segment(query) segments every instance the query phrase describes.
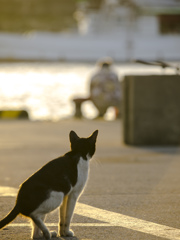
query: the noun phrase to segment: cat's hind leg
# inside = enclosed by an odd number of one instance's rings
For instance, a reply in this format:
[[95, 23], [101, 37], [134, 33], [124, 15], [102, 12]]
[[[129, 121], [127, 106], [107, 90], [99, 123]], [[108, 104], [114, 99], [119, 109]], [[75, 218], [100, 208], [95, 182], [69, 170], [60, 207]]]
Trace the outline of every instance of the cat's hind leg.
[[[44, 234], [42, 231], [35, 222], [33, 219], [32, 224], [32, 239], [41, 239], [43, 238], [43, 234]], [[57, 232], [55, 231], [51, 231], [50, 233], [50, 237], [52, 238], [57, 237]], [[39, 217], [42, 221], [44, 225], [46, 224], [44, 224], [45, 216], [47, 215], [41, 215], [43, 216]]]
[[[40, 216], [31, 216], [32, 221], [33, 219], [34, 230], [33, 230], [35, 234], [36, 234], [38, 235], [34, 235], [32, 236], [36, 238], [32, 238], [35, 239], [39, 236], [40, 239], [40, 237], [42, 238], [44, 236], [46, 240], [50, 240], [51, 238], [51, 234], [44, 223]], [[42, 231], [43, 235], [40, 236], [40, 230], [39, 232], [38, 228]]]
[[[43, 234], [40, 228], [36, 225], [34, 221], [32, 221], [32, 234], [31, 238], [34, 239], [42, 239], [43, 238]], [[43, 215], [40, 217], [43, 222], [45, 219], [45, 215]]]
[[43, 236], [43, 234], [39, 227], [33, 222], [35, 221], [32, 221], [32, 233], [31, 238], [34, 239], [41, 239]]

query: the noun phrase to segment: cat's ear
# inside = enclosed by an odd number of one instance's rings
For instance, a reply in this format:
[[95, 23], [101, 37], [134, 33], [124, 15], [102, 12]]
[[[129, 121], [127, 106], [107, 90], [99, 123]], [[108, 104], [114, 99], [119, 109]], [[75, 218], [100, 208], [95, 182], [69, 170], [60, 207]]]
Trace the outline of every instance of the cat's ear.
[[95, 130], [89, 138], [90, 139], [95, 143], [97, 138], [98, 132], [98, 130], [96, 130], [96, 132]]
[[70, 142], [72, 143], [80, 138], [78, 136], [74, 131], [71, 131], [69, 135]]

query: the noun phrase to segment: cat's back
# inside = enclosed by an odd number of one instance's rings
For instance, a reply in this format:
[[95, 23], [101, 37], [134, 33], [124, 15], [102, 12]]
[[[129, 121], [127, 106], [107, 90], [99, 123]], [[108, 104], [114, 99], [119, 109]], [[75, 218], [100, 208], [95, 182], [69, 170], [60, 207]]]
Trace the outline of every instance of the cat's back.
[[73, 184], [74, 181], [77, 176], [77, 166], [79, 161], [78, 157], [71, 155], [73, 154], [68, 153], [64, 155], [50, 161], [37, 171], [25, 181], [22, 185], [30, 186], [33, 184], [38, 185], [36, 184], [40, 184], [49, 185], [52, 189], [54, 184], [61, 182], [63, 183], [63, 179], [64, 180], [69, 178], [69, 181]]
[[31, 176], [20, 186], [19, 192], [17, 198], [17, 202], [21, 209], [21, 212], [25, 215], [27, 215], [35, 209], [44, 201], [50, 197], [52, 192], [61, 193], [65, 194], [64, 195], [68, 194], [77, 183], [78, 177], [78, 168], [77, 166], [79, 161], [77, 157], [70, 154], [66, 154], [63, 156], [55, 159], [49, 162]]

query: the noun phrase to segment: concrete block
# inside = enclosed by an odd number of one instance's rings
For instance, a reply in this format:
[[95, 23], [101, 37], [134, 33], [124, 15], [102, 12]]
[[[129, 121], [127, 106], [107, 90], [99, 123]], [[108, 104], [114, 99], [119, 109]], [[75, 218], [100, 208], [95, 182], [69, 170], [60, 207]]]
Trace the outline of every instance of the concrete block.
[[124, 142], [128, 144], [137, 145], [176, 145], [180, 144], [180, 75], [158, 75], [138, 76], [130, 75], [125, 77], [123, 83], [123, 134]]

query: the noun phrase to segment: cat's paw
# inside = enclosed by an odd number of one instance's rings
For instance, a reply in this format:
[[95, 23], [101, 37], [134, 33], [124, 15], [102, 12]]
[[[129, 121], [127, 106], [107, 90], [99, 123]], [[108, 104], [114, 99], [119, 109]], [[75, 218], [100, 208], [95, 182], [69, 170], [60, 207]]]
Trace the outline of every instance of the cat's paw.
[[61, 231], [59, 236], [62, 237], [73, 237], [74, 236], [74, 232], [71, 230], [67, 230], [69, 231]]
[[35, 240], [44, 239], [49, 240], [53, 237], [55, 237], [51, 234], [53, 233], [48, 233], [47, 231], [44, 235], [41, 233], [40, 233], [33, 235], [32, 239]]
[[43, 236], [42, 232], [37, 232], [33, 234], [32, 239], [34, 240], [38, 239], [42, 239], [43, 237]]
[[55, 231], [51, 231], [50, 234], [51, 234], [51, 238], [56, 238], [57, 236], [57, 232]]
[[44, 236], [46, 240], [50, 240], [51, 239], [51, 235], [49, 231], [45, 231], [44, 234]]
[[74, 232], [71, 230], [70, 230], [66, 232], [65, 230], [65, 236], [68, 237], [73, 237], [74, 236]]

